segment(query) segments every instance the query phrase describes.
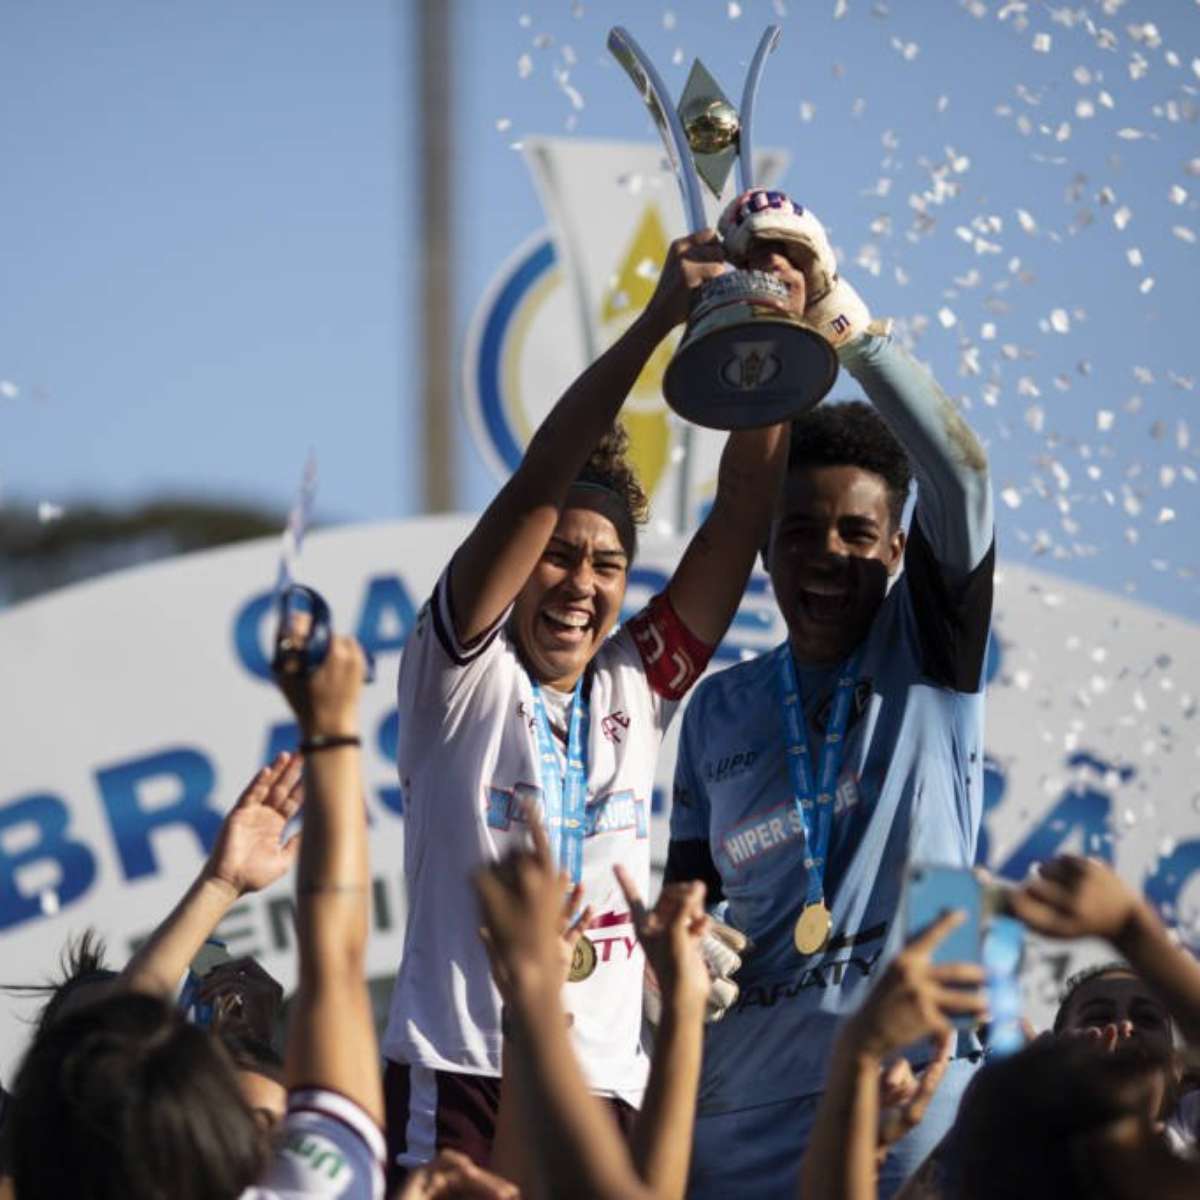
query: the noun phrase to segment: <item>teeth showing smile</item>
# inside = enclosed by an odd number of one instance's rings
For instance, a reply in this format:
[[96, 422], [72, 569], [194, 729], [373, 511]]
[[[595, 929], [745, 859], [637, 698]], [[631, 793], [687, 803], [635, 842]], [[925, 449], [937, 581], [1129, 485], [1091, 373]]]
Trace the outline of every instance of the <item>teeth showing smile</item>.
[[590, 623], [590, 618], [587, 613], [577, 610], [555, 609], [551, 610], [547, 609], [543, 614], [552, 624], [572, 629], [581, 629]]

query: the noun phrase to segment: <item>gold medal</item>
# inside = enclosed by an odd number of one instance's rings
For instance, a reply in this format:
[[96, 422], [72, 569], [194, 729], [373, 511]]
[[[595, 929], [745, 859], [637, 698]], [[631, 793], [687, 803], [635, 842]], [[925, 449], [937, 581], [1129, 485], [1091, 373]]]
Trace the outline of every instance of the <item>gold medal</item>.
[[593, 973], [597, 964], [597, 954], [594, 944], [585, 935], [581, 935], [575, 943], [568, 975], [568, 982], [578, 982], [588, 979]]
[[823, 950], [828, 943], [832, 927], [832, 918], [829, 910], [823, 902], [807, 904], [797, 920], [794, 931], [794, 942], [798, 953], [804, 956], [814, 955]]

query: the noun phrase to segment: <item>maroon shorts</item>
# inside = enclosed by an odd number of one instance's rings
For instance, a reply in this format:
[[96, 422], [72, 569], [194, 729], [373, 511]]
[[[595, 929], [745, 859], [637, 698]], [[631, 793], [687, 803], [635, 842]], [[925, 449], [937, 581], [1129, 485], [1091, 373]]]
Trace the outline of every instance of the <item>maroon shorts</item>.
[[[432, 1158], [439, 1150], [450, 1148], [461, 1152], [483, 1167], [489, 1167], [499, 1107], [500, 1080], [492, 1076], [431, 1070], [387, 1060], [384, 1075], [389, 1194], [402, 1181], [409, 1167]], [[621, 1099], [607, 1098], [607, 1103], [625, 1139], [629, 1140], [637, 1110]]]

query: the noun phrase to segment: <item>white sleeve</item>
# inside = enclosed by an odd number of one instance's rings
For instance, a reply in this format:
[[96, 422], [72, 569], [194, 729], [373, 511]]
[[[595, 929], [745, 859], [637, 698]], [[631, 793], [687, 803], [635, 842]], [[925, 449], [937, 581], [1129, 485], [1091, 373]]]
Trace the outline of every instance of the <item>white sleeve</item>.
[[277, 1149], [260, 1184], [244, 1192], [241, 1200], [307, 1200], [311, 1198], [350, 1200], [383, 1200], [386, 1147], [381, 1131], [359, 1106], [341, 1094], [322, 1089], [303, 1089], [289, 1092], [288, 1111], [278, 1135]]

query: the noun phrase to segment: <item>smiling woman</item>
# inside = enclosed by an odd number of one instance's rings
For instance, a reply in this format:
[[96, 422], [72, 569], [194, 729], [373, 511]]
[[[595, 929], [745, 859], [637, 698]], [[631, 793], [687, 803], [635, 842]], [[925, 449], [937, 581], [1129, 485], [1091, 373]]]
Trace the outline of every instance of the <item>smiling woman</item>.
[[566, 997], [575, 1044], [590, 1084], [628, 1122], [646, 1087], [647, 1061], [640, 1044], [643, 966], [627, 905], [613, 883], [613, 867], [624, 867], [641, 893], [649, 890], [649, 805], [659, 747], [679, 702], [702, 672], [737, 608], [757, 548], [765, 537], [786, 457], [786, 430], [775, 427], [732, 435], [722, 459], [715, 502], [665, 589], [620, 630], [616, 628], [647, 502], [625, 457], [626, 439], [614, 422], [625, 398], [663, 337], [687, 316], [692, 290], [723, 269], [722, 252], [710, 230], [673, 244], [651, 302], [623, 336], [569, 387], [537, 430], [523, 460], [444, 571], [404, 651], [399, 682], [398, 764], [406, 805], [405, 867], [410, 905], [404, 950], [386, 1037], [389, 1142], [393, 1163], [407, 1169], [448, 1148], [487, 1163], [495, 1136], [502, 1041], [499, 1006], [466, 880], [526, 838], [530, 806], [541, 815], [555, 860], [575, 889], [573, 903], [590, 907], [605, 937], [580, 937]]

